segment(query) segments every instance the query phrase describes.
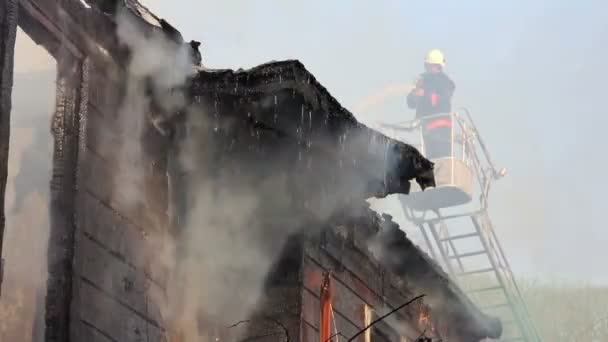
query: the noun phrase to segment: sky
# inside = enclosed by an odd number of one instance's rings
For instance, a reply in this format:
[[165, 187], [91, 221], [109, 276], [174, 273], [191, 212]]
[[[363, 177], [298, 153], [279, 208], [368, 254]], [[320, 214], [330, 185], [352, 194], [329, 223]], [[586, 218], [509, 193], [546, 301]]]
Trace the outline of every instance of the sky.
[[[537, 0], [483, 1], [457, 0], [432, 2], [396, 0], [371, 1], [353, 0], [320, 1], [156, 0], [141, 1], [179, 29], [185, 38], [202, 41], [203, 64], [211, 68], [247, 68], [274, 60], [299, 59], [333, 95], [361, 121], [367, 124], [408, 120], [414, 115], [405, 105], [405, 94], [398, 93], [364, 110], [359, 106], [371, 94], [411, 82], [422, 71], [424, 54], [430, 49], [439, 47], [447, 56], [446, 72], [456, 81], [455, 105], [468, 107], [497, 165], [507, 168], [508, 175], [494, 185], [489, 203], [491, 216], [514, 271], [519, 275], [608, 284], [608, 271], [604, 261], [608, 259], [608, 232], [603, 215], [608, 209], [606, 202], [608, 163], [604, 149], [607, 143], [608, 110], [605, 105], [608, 74], [603, 64], [608, 58], [608, 23], [605, 19], [608, 3], [601, 0]], [[44, 63], [17, 51], [23, 71], [40, 68]], [[399, 210], [395, 202], [383, 204], [387, 211]]]

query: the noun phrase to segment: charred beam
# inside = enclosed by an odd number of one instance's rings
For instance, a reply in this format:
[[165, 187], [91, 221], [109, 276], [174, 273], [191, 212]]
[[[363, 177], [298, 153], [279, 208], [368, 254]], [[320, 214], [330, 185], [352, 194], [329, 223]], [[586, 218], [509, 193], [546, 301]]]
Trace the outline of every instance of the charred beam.
[[[0, 257], [2, 254], [2, 248], [5, 225], [5, 192], [7, 180], [9, 151], [10, 129], [11, 98], [13, 83], [13, 76], [14, 56], [18, 15], [18, 7], [17, 0], [5, 0], [0, 5]], [[4, 269], [4, 260], [0, 260], [0, 293]]]

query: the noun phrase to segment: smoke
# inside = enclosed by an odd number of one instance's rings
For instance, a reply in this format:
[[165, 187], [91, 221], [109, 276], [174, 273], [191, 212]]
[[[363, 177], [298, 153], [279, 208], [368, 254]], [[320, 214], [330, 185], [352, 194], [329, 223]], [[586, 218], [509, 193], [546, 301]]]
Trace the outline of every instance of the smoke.
[[189, 45], [177, 43], [158, 30], [151, 33], [144, 32], [140, 22], [131, 19], [132, 14], [127, 10], [121, 10], [117, 17], [117, 34], [121, 43], [129, 47], [131, 53], [128, 70], [131, 83], [148, 83], [143, 86], [150, 86], [152, 89], [140, 89], [150, 92], [146, 95], [153, 95], [161, 106], [163, 111], [170, 112], [180, 109], [185, 105], [185, 99], [180, 91], [171, 91], [184, 85], [189, 76], [193, 75], [194, 70]]
[[[108, 132], [101, 136], [100, 149], [113, 147], [117, 150], [103, 154], [113, 156], [115, 164], [120, 170], [112, 181], [112, 194], [121, 198], [121, 204], [127, 212], [132, 211], [145, 212], [152, 209], [147, 206], [148, 202], [157, 200], [150, 199], [144, 184], [148, 175], [151, 161], [146, 150], [144, 142], [147, 134], [162, 113], [175, 113], [186, 105], [186, 101], [180, 89], [192, 74], [193, 66], [187, 46], [169, 39], [160, 29], [147, 27], [127, 9], [120, 9], [116, 16], [117, 28], [116, 33], [120, 43], [128, 48], [129, 58], [124, 78], [121, 101], [116, 118], [118, 132]], [[171, 331], [176, 328], [177, 317], [184, 312], [193, 312], [187, 305], [180, 306], [179, 312], [172, 308], [179, 306], [177, 302], [183, 303], [198, 302], [194, 285], [178, 289], [181, 279], [176, 273], [180, 263], [175, 252], [178, 244], [166, 230], [164, 222], [151, 221], [155, 228], [147, 229], [147, 240], [150, 246], [156, 246], [154, 251], [142, 250], [137, 252], [150, 262], [152, 274], [164, 274], [168, 270], [166, 293], [152, 292], [148, 294], [156, 306], [160, 308], [166, 328]], [[149, 215], [149, 219], [157, 216]]]
[[185, 44], [179, 44], [171, 40], [160, 31], [148, 32], [140, 22], [133, 19], [133, 15], [128, 10], [124, 9], [117, 14], [117, 33], [120, 43], [128, 47], [130, 52], [130, 57], [127, 69], [124, 93], [117, 117], [121, 133], [120, 137], [119, 149], [114, 151], [117, 164], [121, 166], [127, 173], [115, 180], [114, 188], [120, 189], [128, 205], [134, 208], [140, 205], [144, 196], [142, 184], [146, 164], [142, 141], [151, 121], [155, 123], [157, 112], [172, 113], [182, 108], [186, 103], [182, 92], [175, 90], [184, 85], [193, 70], [188, 48]]
[[[33, 151], [41, 147], [32, 135], [41, 133], [28, 127], [13, 127], [11, 137], [11, 149], [9, 159], [9, 173], [7, 184], [6, 227], [3, 254], [5, 261], [5, 270], [2, 295], [0, 302], [0, 340], [14, 340], [18, 337], [30, 341], [39, 341], [42, 336], [44, 309], [44, 297], [47, 275], [46, 255], [49, 230], [49, 195], [48, 186], [50, 165], [49, 150], [44, 159], [28, 160]], [[36, 172], [28, 172], [27, 168], [36, 168]], [[43, 146], [51, 146], [47, 141]], [[42, 183], [47, 187], [37, 187]]]
[[[217, 165], [215, 159], [225, 151], [219, 131], [237, 129], [230, 122], [220, 127], [199, 108], [191, 108], [186, 125], [191, 132], [178, 141], [173, 161], [175, 168], [172, 177], [173, 214], [176, 218], [175, 232], [169, 260], [173, 263], [172, 278], [169, 284], [165, 314], [186, 340], [206, 340], [205, 334], [214, 326], [225, 327], [235, 322], [250, 318], [259, 307], [269, 271], [278, 258], [288, 237], [298, 229], [297, 218], [283, 217], [291, 203], [288, 188], [289, 180], [283, 167], [265, 168], [274, 161], [264, 160], [236, 160], [243, 169], [242, 174], [225, 163]], [[200, 328], [195, 322], [208, 322]], [[261, 168], [269, 172], [256, 173]], [[239, 141], [242, 147], [246, 142]]]
[[[122, 133], [129, 132], [116, 152], [117, 164], [125, 171], [115, 180], [114, 189], [122, 194], [133, 209], [145, 205], [145, 195], [141, 186], [144, 176], [141, 165], [145, 163], [142, 136], [159, 114], [164, 115], [186, 110], [191, 121], [186, 124], [198, 128], [196, 135], [175, 142], [177, 152], [171, 157], [174, 169], [194, 171], [195, 176], [188, 180], [185, 187], [171, 187], [172, 196], [178, 203], [172, 203], [172, 215], [177, 218], [167, 234], [151, 236], [151, 240], [161, 241], [154, 265], [169, 271], [165, 294], [153, 298], [160, 308], [164, 322], [170, 333], [178, 333], [181, 339], [203, 341], [213, 325], [229, 324], [246, 318], [253, 312], [260, 298], [266, 276], [292, 229], [271, 225], [266, 219], [271, 218], [281, 210], [278, 204], [275, 211], [261, 215], [263, 208], [271, 207], [266, 199], [271, 196], [277, 201], [286, 203], [288, 199], [276, 194], [285, 193], [286, 178], [278, 172], [253, 184], [250, 180], [237, 177], [216, 177], [204, 172], [212, 155], [219, 153], [213, 136], [214, 130], [202, 109], [188, 106], [182, 91], [194, 69], [188, 45], [176, 43], [167, 39], [160, 31], [156, 35], [143, 31], [125, 10], [117, 16], [117, 33], [120, 40], [130, 51], [125, 93], [118, 117]], [[177, 174], [170, 172], [170, 178], [179, 178]]]
[[[185, 113], [184, 132], [175, 133], [169, 164], [172, 224], [168, 235], [152, 237], [162, 242], [158, 257], [162, 267], [170, 270], [165, 295], [155, 299], [160, 305], [164, 322], [170, 331], [177, 332], [186, 340], [204, 340], [211, 326], [226, 326], [249, 317], [258, 309], [269, 271], [278, 258], [288, 237], [300, 229], [298, 217], [285, 217], [286, 213], [294, 216], [294, 207], [302, 208], [313, 219], [325, 222], [344, 202], [348, 194], [357, 200], [370, 192], [368, 181], [391, 184], [393, 191], [402, 185], [397, 178], [399, 172], [411, 172], [408, 162], [400, 159], [406, 152], [364, 129], [353, 129], [336, 141], [328, 138], [328, 143], [341, 144], [328, 163], [318, 160], [309, 160], [311, 142], [306, 147], [284, 146], [272, 147], [260, 142], [266, 133], [252, 127], [246, 127], [241, 117], [230, 123], [230, 113], [219, 113], [217, 104], [199, 103], [189, 104], [181, 91], [189, 81], [193, 67], [188, 45], [171, 42], [158, 30], [158, 35], [143, 32], [126, 12], [118, 16], [118, 37], [131, 51], [125, 98], [119, 114], [122, 130], [130, 133], [129, 140], [117, 152], [119, 165], [145, 164], [143, 146], [128, 146], [144, 133], [150, 120], [177, 112]], [[144, 197], [138, 181], [137, 167], [132, 167], [115, 184], [134, 207], [141, 206]], [[274, 105], [289, 111], [295, 103], [299, 112], [306, 113], [300, 102], [290, 102], [294, 93], [290, 91], [269, 101], [261, 100], [255, 110], [272, 113]], [[311, 139], [314, 122], [312, 113], [302, 114], [301, 140]], [[355, 167], [359, 162], [367, 168], [362, 176], [340, 169]], [[304, 168], [307, 177], [301, 177], [291, 168]], [[243, 151], [231, 153], [227, 147], [234, 145]], [[272, 150], [257, 154], [260, 145]], [[306, 195], [292, 197], [294, 188]], [[341, 160], [339, 166], [332, 163], [332, 158]], [[317, 183], [325, 183], [328, 193], [323, 194], [323, 186]], [[296, 157], [301, 147], [303, 156]], [[131, 186], [123, 183], [129, 178]], [[278, 138], [268, 136], [276, 143]]]
[[[47, 249], [50, 224], [49, 219], [51, 160], [53, 142], [49, 126], [55, 98], [54, 71], [53, 59], [40, 48], [34, 49], [35, 45], [23, 31], [19, 31], [16, 46], [16, 53], [20, 55], [26, 52], [32, 54], [31, 58], [51, 68], [47, 71], [36, 70], [26, 73], [16, 72], [12, 97], [11, 128], [5, 210], [6, 226], [2, 256], [5, 260], [5, 270], [0, 301], [0, 341], [42, 341], [44, 328], [45, 300], [47, 273]], [[23, 70], [32, 66], [28, 61], [15, 58], [15, 70]]]

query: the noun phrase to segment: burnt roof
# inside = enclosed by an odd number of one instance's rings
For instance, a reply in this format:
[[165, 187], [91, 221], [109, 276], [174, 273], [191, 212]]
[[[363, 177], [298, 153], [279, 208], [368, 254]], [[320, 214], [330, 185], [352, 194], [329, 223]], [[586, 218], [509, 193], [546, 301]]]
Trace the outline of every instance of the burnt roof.
[[[375, 196], [381, 197], [397, 193], [408, 194], [410, 187], [409, 180], [416, 180], [421, 187], [434, 186], [433, 164], [422, 156], [415, 148], [400, 141], [391, 139], [357, 121], [353, 114], [341, 105], [297, 59], [267, 63], [248, 70], [201, 70], [193, 79], [190, 87], [191, 97], [204, 96], [216, 99], [227, 97], [237, 98], [241, 106], [238, 110], [243, 120], [251, 118], [258, 124], [270, 127], [295, 140], [303, 142], [310, 146], [316, 147], [335, 161], [342, 161], [344, 165], [336, 166], [342, 177], [348, 177], [350, 172], [356, 173], [371, 187], [363, 194], [353, 195], [360, 198]], [[263, 108], [264, 99], [272, 99], [275, 103], [276, 109]]]

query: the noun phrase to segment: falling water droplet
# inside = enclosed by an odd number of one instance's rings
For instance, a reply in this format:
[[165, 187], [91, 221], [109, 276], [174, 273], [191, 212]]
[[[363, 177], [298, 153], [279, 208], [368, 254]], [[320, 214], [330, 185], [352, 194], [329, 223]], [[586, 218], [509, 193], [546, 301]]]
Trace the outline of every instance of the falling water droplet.
[[312, 130], [312, 113], [313, 112], [309, 111], [309, 130]]

